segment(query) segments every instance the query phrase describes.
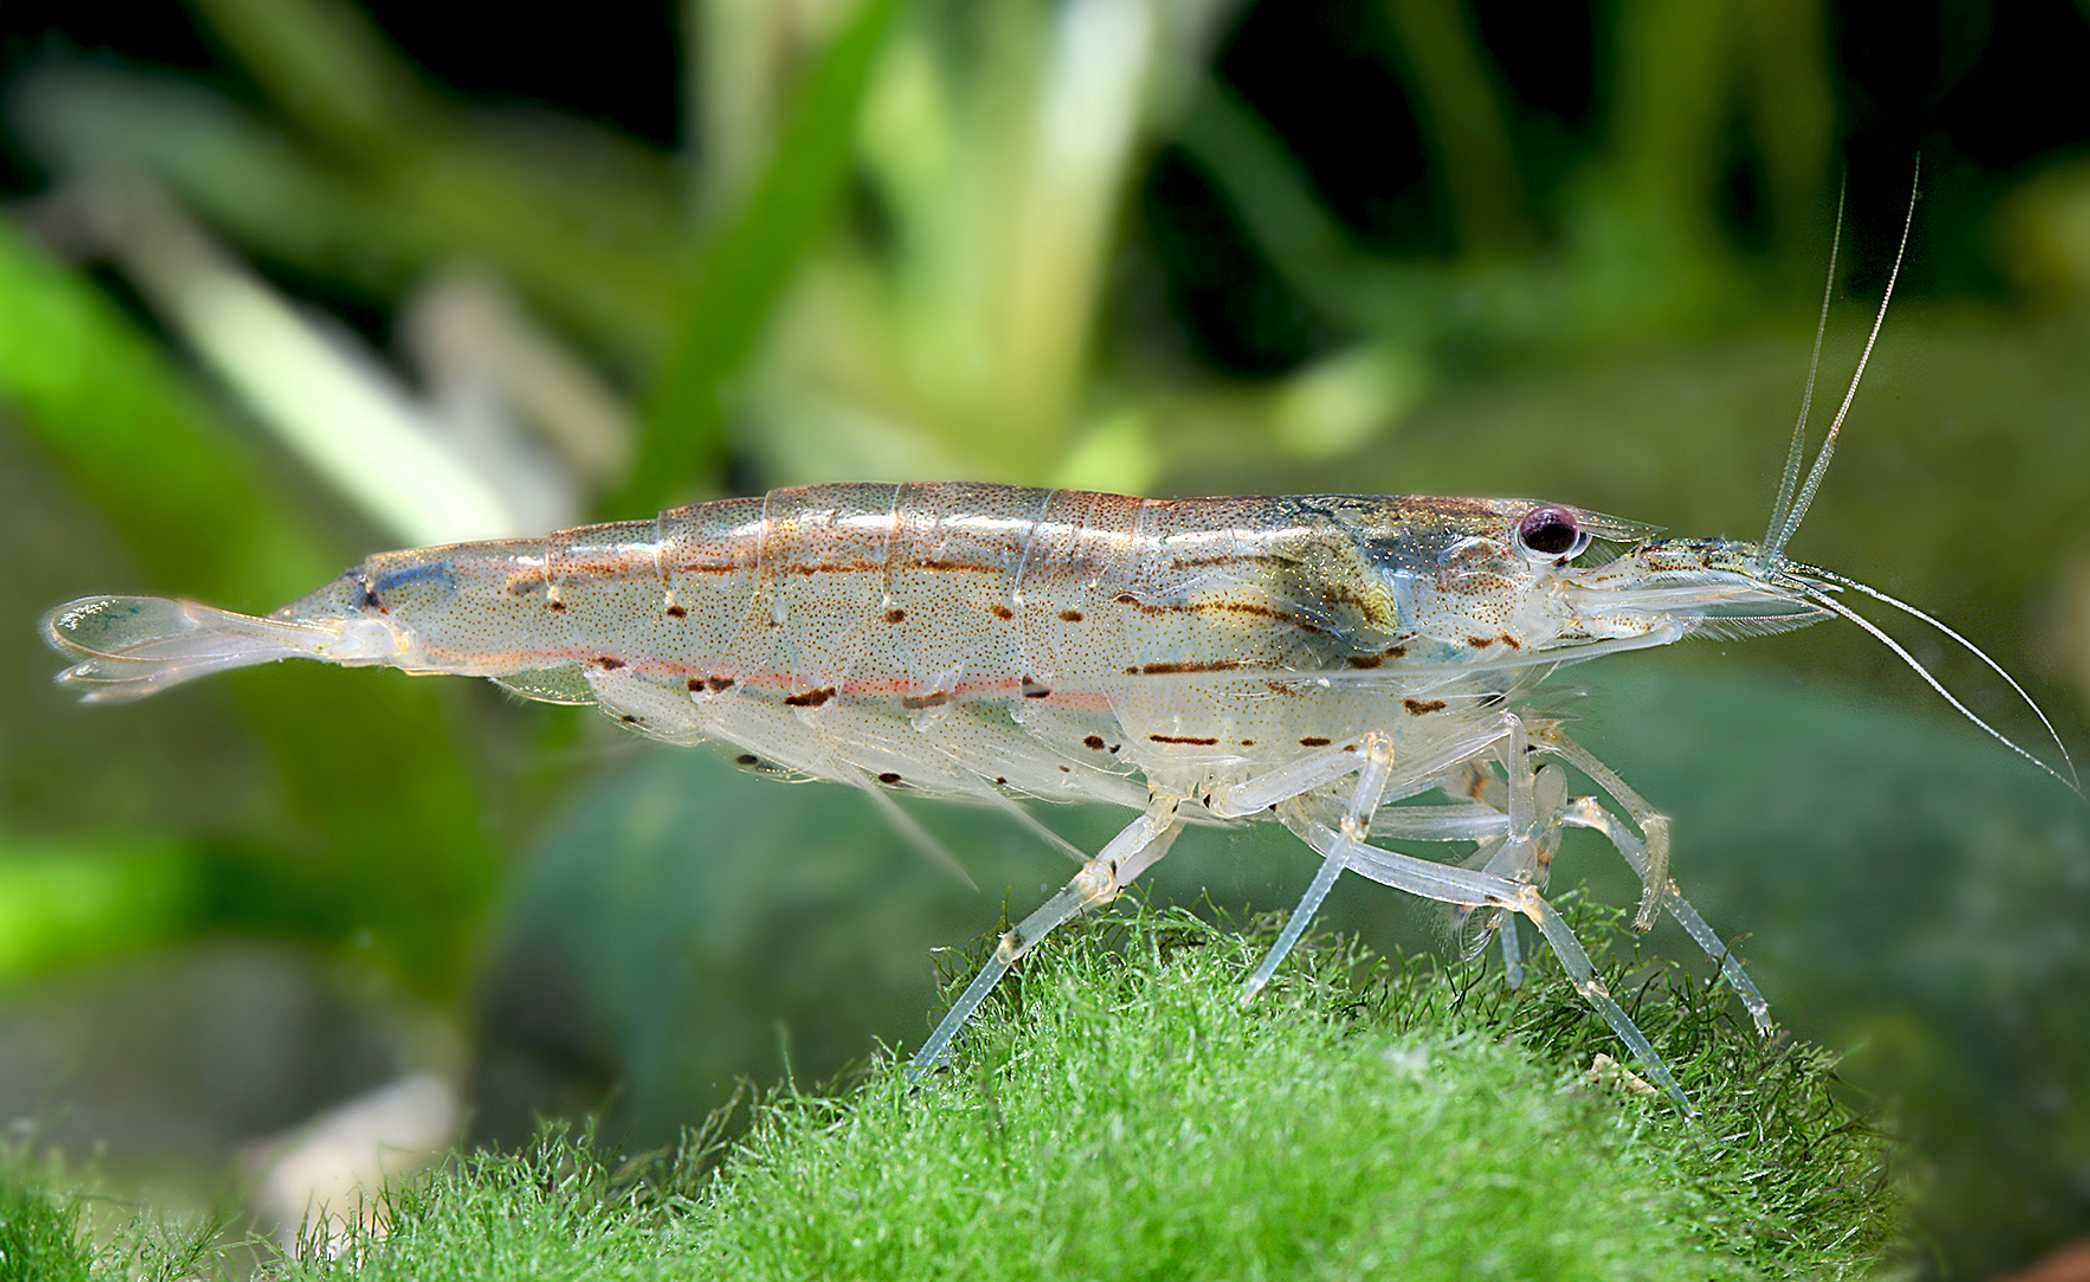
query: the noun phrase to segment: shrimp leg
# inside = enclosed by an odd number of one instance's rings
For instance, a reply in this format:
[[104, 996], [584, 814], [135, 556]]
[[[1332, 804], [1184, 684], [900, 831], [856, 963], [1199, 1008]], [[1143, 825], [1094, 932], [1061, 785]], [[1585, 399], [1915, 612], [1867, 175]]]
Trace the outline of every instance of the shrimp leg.
[[1581, 771], [1625, 810], [1644, 837], [1646, 857], [1644, 865], [1635, 869], [1643, 881], [1643, 895], [1634, 919], [1634, 930], [1644, 933], [1650, 929], [1665, 893], [1675, 890], [1670, 880], [1671, 821], [1629, 785], [1618, 774], [1563, 731], [1557, 723], [1548, 722], [1535, 726], [1532, 744], [1540, 750], [1558, 756]]
[[1656, 909], [1666, 910], [1714, 962], [1748, 1012], [1761, 1036], [1773, 1031], [1767, 1001], [1734, 954], [1682, 895], [1670, 872], [1670, 820], [1621, 779], [1618, 774], [1562, 731], [1556, 722], [1535, 725], [1532, 744], [1541, 751], [1561, 757], [1590, 778], [1629, 814], [1645, 840], [1593, 797], [1578, 797], [1567, 803], [1561, 814], [1562, 822], [1598, 832], [1612, 844], [1643, 882], [1643, 898], [1636, 929], [1647, 929], [1642, 923]]
[[[1374, 821], [1373, 830], [1378, 836], [1433, 841], [1476, 840], [1488, 858], [1470, 863], [1493, 875], [1529, 880], [1543, 888], [1550, 865], [1547, 848], [1556, 842], [1560, 825], [1588, 829], [1605, 838], [1643, 880], [1650, 876], [1648, 846], [1633, 828], [1591, 796], [1567, 797], [1557, 768], [1542, 767], [1533, 774], [1539, 831], [1536, 862], [1528, 868], [1518, 866], [1523, 856], [1507, 842], [1510, 816], [1483, 802], [1384, 810]], [[1724, 979], [1748, 1011], [1760, 1034], [1768, 1035], [1772, 1028], [1767, 1001], [1733, 952], [1684, 897], [1672, 877], [1658, 892], [1658, 907], [1668, 912], [1719, 968]], [[1506, 970], [1511, 987], [1516, 987], [1521, 969], [1513, 916], [1499, 919]]]
[[[1253, 1001], [1301, 937], [1344, 868], [1340, 854], [1327, 856], [1276, 940], [1243, 986], [1238, 1001], [1244, 1007]], [[1381, 803], [1392, 775], [1393, 753], [1392, 739], [1376, 732], [1362, 740], [1363, 767], [1357, 771], [1358, 779], [1353, 796], [1342, 822], [1344, 831], [1361, 839], [1367, 834], [1371, 817]]]
[[1610, 993], [1573, 932], [1535, 886], [1480, 871], [1454, 867], [1364, 844], [1313, 819], [1298, 806], [1281, 806], [1280, 819], [1323, 857], [1340, 855], [1346, 867], [1379, 883], [1433, 900], [1466, 906], [1509, 909], [1530, 919], [1551, 946], [1577, 989], [1641, 1062], [1651, 1079], [1692, 1116], [1697, 1113], [1652, 1045]]
[[[1434, 787], [1445, 772], [1510, 734], [1509, 718], [1490, 723], [1474, 734], [1432, 752], [1394, 774], [1391, 737], [1374, 732], [1356, 744], [1334, 746], [1275, 771], [1222, 788], [1206, 799], [1206, 808], [1219, 817], [1242, 817], [1358, 773], [1359, 780], [1343, 822], [1346, 832], [1354, 828], [1360, 840], [1368, 830], [1373, 814], [1384, 802]], [[1255, 998], [1300, 939], [1344, 869], [1340, 858], [1326, 858], [1278, 937], [1244, 985], [1239, 1000], [1245, 1006]]]
[[1144, 813], [1116, 835], [1063, 889], [1000, 937], [991, 956], [922, 1045], [906, 1070], [910, 1085], [939, 1063], [953, 1040], [1001, 978], [1024, 955], [1054, 929], [1091, 908], [1112, 902], [1125, 886], [1164, 856], [1180, 831], [1178, 799], [1155, 796]]
[[[1773, 1031], [1767, 1002], [1732, 951], [1681, 894], [1672, 878], [1661, 891], [1660, 903], [1721, 970], [1721, 974], [1748, 1011], [1759, 1033], [1767, 1037]], [[1597, 832], [1616, 848], [1638, 875], [1648, 876], [1648, 850], [1631, 828], [1590, 796], [1572, 798], [1563, 814], [1564, 823]]]

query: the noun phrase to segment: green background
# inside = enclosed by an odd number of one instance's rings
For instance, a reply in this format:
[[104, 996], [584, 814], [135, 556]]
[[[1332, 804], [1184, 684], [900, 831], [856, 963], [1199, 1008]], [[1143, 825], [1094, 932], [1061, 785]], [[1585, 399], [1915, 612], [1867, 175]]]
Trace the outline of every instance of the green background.
[[[1835, 468], [1794, 551], [1938, 611], [2018, 674], [2080, 748], [2090, 683], [2090, 113], [2063, 92], [2090, 54], [2090, 10], [2061, 0], [2018, 6], [1608, 3], [1520, 16], [1434, 4], [606, 4], [547, 20], [291, 0], [198, 0], [149, 16], [8, 6], [0, 71], [0, 535], [13, 552], [0, 626], [0, 1111], [156, 1203], [193, 1209], [237, 1176], [251, 1143], [409, 1070], [457, 1084], [473, 1141], [517, 1141], [540, 1112], [596, 1112], [619, 1145], [659, 1144], [731, 1093], [736, 1077], [813, 1079], [926, 1031], [931, 955], [1029, 907], [1061, 874], [1057, 857], [990, 812], [918, 812], [968, 862], [980, 893], [913, 857], [861, 797], [746, 777], [718, 756], [635, 743], [589, 712], [513, 704], [492, 688], [299, 668], [252, 671], [126, 709], [80, 709], [52, 686], [33, 622], [49, 604], [92, 591], [157, 591], [258, 611], [299, 595], [364, 553], [444, 529], [459, 511], [387, 504], [432, 450], [470, 458], [486, 500], [578, 521], [806, 480], [978, 478], [1167, 494], [1339, 490], [1551, 496], [1692, 533], [1757, 534], [1799, 397], [1842, 172], [1850, 207], [1822, 387], [1835, 400], [1885, 280], [1917, 150], [1926, 166], [1909, 267]], [[1851, 628], [1621, 657], [1555, 679], [1583, 738], [1678, 820], [1677, 874], [1706, 916], [1741, 945], [1782, 1023], [1845, 1056], [1914, 1193], [1906, 1256], [1924, 1270], [1978, 1276], [2024, 1265], [2090, 1226], [2090, 828], [2081, 802], [1997, 749]], [[1311, 874], [1303, 853], [1265, 833], [1194, 832], [1154, 877], [1156, 900], [1282, 908]], [[460, 282], [507, 300], [540, 346], [473, 312], [467, 414], [426, 354], [433, 295]], [[424, 440], [384, 438], [286, 345], [298, 333], [348, 347], [355, 379], [392, 378]], [[1971, 706], [2038, 750], [2037, 725], [1979, 665], [1906, 627], [1899, 633]], [[1346, 884], [1328, 918], [1383, 944], [1442, 945], [1430, 912]], [[1623, 903], [1631, 887], [1595, 846], [1571, 841], [1561, 878]], [[531, 399], [536, 377], [602, 393], [609, 420]], [[1075, 842], [1101, 841], [1111, 815], [1045, 812]], [[258, 285], [288, 309], [213, 311], [229, 287]], [[600, 431], [564, 447], [542, 421]]]

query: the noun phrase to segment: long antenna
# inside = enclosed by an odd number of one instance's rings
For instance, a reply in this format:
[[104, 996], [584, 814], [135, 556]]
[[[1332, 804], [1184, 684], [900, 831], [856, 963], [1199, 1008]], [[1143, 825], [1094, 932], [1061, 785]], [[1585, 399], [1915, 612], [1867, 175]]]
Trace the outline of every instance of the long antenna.
[[1928, 612], [1850, 577], [1817, 566], [1798, 566], [1796, 576], [1803, 584], [1818, 579], [1853, 590], [1918, 620], [1946, 637], [1977, 659], [2005, 682], [2038, 719], [2058, 752], [2069, 777], [2065, 782], [2080, 794], [2081, 781], [2067, 746], [2045, 712], [2015, 678], [1994, 659], [1963, 635]]
[[1806, 433], [1817, 382], [1824, 338], [1836, 281], [1836, 266], [1847, 201], [1848, 175], [1847, 170], [1839, 184], [1839, 195], [1823, 298], [1812, 348], [1801, 408], [1793, 432], [1777, 498], [1764, 535], [1764, 547], [1769, 548], [1784, 522], [1799, 479], [1805, 456]]
[[1804, 593], [1808, 599], [1851, 622], [1883, 645], [1913, 671], [1957, 712], [2007, 749], [2072, 791], [2080, 792], [2080, 785], [2022, 747], [1971, 710], [1902, 645], [1873, 623], [1847, 605], [1818, 589], [1807, 589]]
[[1776, 560], [1799, 526], [1812, 502], [1834, 454], [1841, 432], [1879, 335], [1904, 261], [1920, 186], [1920, 155], [1912, 177], [1911, 194], [1895, 259], [1879, 308], [1846, 393], [1833, 419], [1823, 444], [1801, 488], [1783, 527], [1768, 541], [1764, 549], [1765, 561]]

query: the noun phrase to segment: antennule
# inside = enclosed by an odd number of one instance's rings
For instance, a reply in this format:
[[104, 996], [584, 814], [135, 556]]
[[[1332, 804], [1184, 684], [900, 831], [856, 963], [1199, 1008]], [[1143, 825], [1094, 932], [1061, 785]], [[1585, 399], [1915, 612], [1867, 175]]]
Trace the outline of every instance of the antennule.
[[1839, 195], [1823, 298], [1812, 348], [1801, 408], [1793, 431], [1776, 501], [1766, 528], [1763, 547], [1770, 550], [1787, 515], [1805, 459], [1806, 434], [1816, 387], [1824, 338], [1836, 281], [1836, 267], [1847, 200], [1848, 172], [1839, 183]]
[[1783, 550], [1801, 524], [1833, 457], [1842, 429], [1855, 398], [1881, 330], [1905, 258], [1920, 188], [1920, 155], [1912, 177], [1910, 197], [1896, 255], [1878, 310], [1845, 395], [1833, 419], [1824, 441], [1782, 527], [1764, 544], [1763, 559], [1771, 563], [1782, 557]]

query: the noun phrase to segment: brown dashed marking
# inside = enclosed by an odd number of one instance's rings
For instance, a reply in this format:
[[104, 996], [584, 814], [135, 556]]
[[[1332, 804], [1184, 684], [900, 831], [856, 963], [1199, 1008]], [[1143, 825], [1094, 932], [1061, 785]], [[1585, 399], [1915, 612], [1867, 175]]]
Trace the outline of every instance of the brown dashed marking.
[[1064, 774], [1071, 774], [1071, 767], [1064, 765], [1059, 766], [1059, 771]]
[[1174, 661], [1149, 664], [1126, 668], [1127, 675], [1163, 675], [1218, 672], [1238, 670], [1243, 666], [1242, 662], [1230, 660], [1213, 660], [1209, 661]]
[[672, 568], [675, 572], [692, 574], [725, 575], [737, 573], [745, 567], [736, 562], [712, 562], [694, 561], [682, 563]]
[[1080, 610], [1068, 609], [1060, 611], [1058, 616], [1062, 621], [1070, 623], [1080, 623], [1086, 618]]
[[1179, 604], [1152, 604], [1140, 601], [1133, 593], [1123, 592], [1113, 598], [1114, 602], [1136, 608], [1143, 614], [1154, 615], [1169, 613], [1239, 613], [1284, 622], [1312, 635], [1324, 632], [1320, 626], [1304, 618], [1255, 602], [1221, 600], [1197, 601]]
[[1005, 605], [997, 604], [989, 608], [990, 612], [997, 618], [1003, 621], [1012, 620], [1015, 616], [1014, 611]]
[[889, 624], [899, 624], [905, 621], [906, 615], [904, 609], [894, 608], [887, 610], [884, 615], [885, 621]]
[[850, 562], [806, 564], [800, 563], [783, 567], [786, 573], [806, 577], [817, 574], [830, 573], [864, 573], [884, 569], [882, 564], [864, 560]]
[[1382, 665], [1384, 657], [1377, 655], [1365, 655], [1361, 656], [1353, 655], [1346, 658], [1347, 665], [1353, 669], [1364, 670], [1376, 669]]
[[1505, 645], [1514, 650], [1521, 650], [1521, 643], [1512, 635], [1505, 633], [1500, 635], [1498, 639]]
[[1002, 566], [939, 559], [918, 562], [912, 568], [928, 572], [956, 572], [994, 574], [1002, 573]]
[[625, 724], [637, 724], [639, 720], [636, 716], [629, 714], [624, 714], [620, 716], [620, 721]]
[[719, 692], [731, 688], [735, 683], [734, 679], [729, 677], [713, 676], [705, 679], [706, 687], [713, 692]]
[[1442, 710], [1449, 705], [1443, 700], [1432, 700], [1424, 701], [1410, 698], [1403, 700], [1404, 707], [1411, 715], [1422, 716]]
[[683, 619], [687, 617], [688, 613], [687, 609], [678, 604], [668, 606], [664, 612], [668, 616], [677, 619]]
[[997, 776], [994, 781], [996, 786], [1004, 787], [1008, 785], [1008, 781], [1006, 777], [1002, 776]]
[[1301, 747], [1321, 747], [1328, 746], [1332, 742], [1329, 738], [1313, 736], [1300, 738], [1299, 743]]
[[909, 710], [918, 710], [943, 706], [951, 700], [948, 692], [939, 690], [923, 695], [905, 696], [900, 699], [900, 707]]
[[688, 691], [693, 693], [701, 691], [704, 687], [704, 679], [697, 677], [689, 677], [686, 682], [686, 687]]
[[566, 603], [561, 599], [555, 597], [547, 599], [547, 607], [551, 610], [557, 612], [564, 612], [567, 608]]
[[1251, 748], [1256, 746], [1256, 741], [1252, 739], [1244, 739], [1239, 741], [1240, 746], [1246, 748]]
[[1043, 699], [1051, 696], [1052, 690], [1027, 675], [1022, 678], [1021, 689], [1022, 697], [1028, 699]]
[[[602, 579], [627, 577], [655, 569], [655, 564], [651, 556], [598, 558], [592, 560], [563, 562], [558, 566], [564, 579]], [[504, 591], [519, 595], [547, 585], [550, 573], [546, 567], [538, 566], [519, 570], [504, 579]], [[681, 568], [704, 572], [693, 565]]]
[[[1260, 554], [1233, 554], [1217, 556], [1175, 559], [1171, 568], [1178, 573], [1259, 563], [1273, 565], [1284, 571], [1295, 571], [1303, 568], [1303, 563], [1295, 557], [1279, 554], [1264, 553]], [[1325, 580], [1314, 584], [1313, 590], [1329, 600], [1349, 607], [1368, 616], [1374, 616], [1384, 605], [1341, 583]]]
[[612, 656], [605, 655], [597, 657], [594, 661], [597, 666], [606, 671], [612, 671], [620, 669], [626, 666], [623, 660]]
[[900, 784], [903, 780], [898, 773], [889, 771], [880, 773], [877, 778], [880, 783], [890, 786]]
[[1249, 602], [1214, 601], [1193, 603], [1171, 608], [1192, 613], [1239, 613], [1284, 622], [1304, 632], [1319, 635], [1324, 631], [1320, 626], [1308, 620], [1265, 605]]
[[1091, 734], [1082, 741], [1088, 749], [1100, 751], [1106, 747], [1104, 739], [1100, 736]]
[[1483, 649], [1491, 647], [1495, 642], [1495, 638], [1489, 638], [1469, 636], [1466, 640], [1468, 645], [1477, 649]]
[[1227, 554], [1178, 558], [1171, 561], [1171, 570], [1179, 574], [1195, 570], [1226, 568], [1255, 563], [1274, 563], [1286, 568], [1297, 568], [1301, 563], [1293, 557], [1276, 554], [1231, 553]]
[[787, 706], [806, 708], [820, 707], [835, 697], [836, 691], [834, 687], [824, 687], [787, 696], [783, 701]]
[[744, 766], [753, 766], [759, 764], [759, 760], [754, 754], [741, 754], [735, 757], [736, 764]]
[[1219, 741], [1215, 738], [1180, 736], [1167, 736], [1155, 734], [1149, 734], [1149, 740], [1156, 743], [1202, 746], [1216, 746]]

